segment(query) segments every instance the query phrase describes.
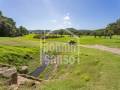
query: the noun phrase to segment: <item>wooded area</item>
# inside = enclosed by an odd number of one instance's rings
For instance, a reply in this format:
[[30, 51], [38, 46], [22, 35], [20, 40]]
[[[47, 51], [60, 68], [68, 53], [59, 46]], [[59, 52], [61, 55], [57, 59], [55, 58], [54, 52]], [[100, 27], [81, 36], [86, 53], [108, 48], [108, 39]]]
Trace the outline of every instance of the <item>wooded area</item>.
[[3, 15], [1, 11], [0, 12], [0, 36], [5, 37], [10, 37], [21, 36], [25, 35], [29, 33], [27, 29], [25, 27], [21, 26], [20, 27], [16, 27], [16, 22], [11, 18], [9, 18]]

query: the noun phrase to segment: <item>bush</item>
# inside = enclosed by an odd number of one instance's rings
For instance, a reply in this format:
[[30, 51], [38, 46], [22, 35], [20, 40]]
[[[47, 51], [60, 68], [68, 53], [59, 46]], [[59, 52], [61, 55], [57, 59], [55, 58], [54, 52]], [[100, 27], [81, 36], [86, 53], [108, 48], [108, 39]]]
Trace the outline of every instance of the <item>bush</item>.
[[77, 43], [73, 40], [70, 40], [69, 43], [71, 45], [73, 45]]
[[[51, 35], [43, 36], [45, 35], [38, 34], [33, 37], [34, 38], [40, 39], [44, 39], [57, 38], [61, 38], [61, 36]], [[63, 36], [62, 35], [62, 37], [63, 37]]]

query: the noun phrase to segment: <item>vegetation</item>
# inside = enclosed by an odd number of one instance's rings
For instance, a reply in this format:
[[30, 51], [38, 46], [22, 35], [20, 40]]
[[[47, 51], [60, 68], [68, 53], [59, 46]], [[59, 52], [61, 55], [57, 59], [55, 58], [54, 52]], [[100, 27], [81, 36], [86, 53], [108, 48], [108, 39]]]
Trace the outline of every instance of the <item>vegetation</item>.
[[94, 38], [94, 36], [81, 36], [80, 38], [76, 38], [67, 36], [61, 37], [63, 38], [58, 38], [54, 39], [56, 38], [48, 39], [48, 41], [56, 41], [56, 40], [60, 42], [66, 42], [64, 43], [71, 41], [69, 40], [74, 40], [76, 42], [80, 44], [87, 45], [96, 45], [96, 44], [100, 45], [104, 45], [110, 47], [120, 48], [120, 36], [118, 36], [114, 35], [112, 39], [107, 39], [103, 37], [104, 38]]
[[[120, 88], [119, 87], [120, 82], [119, 81], [119, 76], [120, 72], [118, 66], [119, 68], [120, 64], [119, 60], [120, 56], [119, 55], [115, 55], [111, 53], [101, 51], [94, 49], [90, 49], [81, 47], [78, 49], [74, 49], [76, 50], [75, 52], [71, 52], [71, 54], [67, 54], [65, 52], [61, 52], [62, 55], [68, 55], [68, 57], [71, 57], [71, 55], [75, 58], [79, 58], [76, 55], [79, 50], [79, 57], [80, 63], [74, 62], [76, 63], [70, 64], [60, 64], [58, 67], [56, 72], [50, 74], [51, 79], [46, 82], [42, 82], [40, 86], [35, 86], [39, 89], [48, 90], [55, 90], [59, 88], [61, 90], [72, 90], [76, 89], [87, 90], [90, 88], [102, 90], [111, 90], [111, 88], [116, 89]], [[27, 35], [22, 37], [8, 38], [9, 37], [0, 38], [0, 48], [1, 52], [0, 57], [1, 58], [0, 61], [2, 63], [14, 65], [18, 67], [22, 65], [28, 65], [29, 69], [30, 72], [34, 70], [36, 67], [40, 65], [39, 62], [39, 48], [40, 40], [32, 38], [36, 35], [33, 34], [31, 35]], [[115, 39], [116, 37], [110, 40], [109, 38], [109, 40], [102, 38], [95, 38], [92, 36], [83, 36], [85, 37], [81, 37], [80, 40], [82, 44], [96, 44], [94, 43], [101, 44], [106, 44], [112, 46], [120, 46], [119, 43], [114, 44], [116, 43], [114, 42], [119, 42], [119, 39]], [[71, 40], [71, 39], [75, 41], [76, 40], [72, 37], [66, 36], [61, 38], [47, 39], [46, 43], [46, 47], [48, 47], [49, 49], [50, 43], [54, 45], [56, 45], [53, 43], [57, 41], [58, 43], [56, 43], [59, 47], [60, 43], [59, 44], [60, 41], [65, 42], [67, 42]], [[51, 66], [49, 66], [40, 76], [40, 78], [45, 79], [46, 75], [46, 71], [47, 72], [53, 71], [51, 69]], [[29, 87], [26, 85], [25, 85], [22, 87], [19, 88], [23, 90], [30, 88], [28, 89], [36, 88], [34, 87]], [[66, 60], [66, 56], [65, 58], [64, 56], [62, 60]], [[3, 87], [3, 85], [0, 87], [6, 88], [6, 86]], [[54, 52], [54, 49], [51, 50]], [[11, 62], [8, 60], [12, 60]]]
[[29, 33], [25, 27], [21, 26], [18, 28], [17, 29], [15, 21], [11, 18], [9, 18], [5, 16], [4, 17], [1, 11], [0, 14], [0, 36], [5, 37], [12, 37], [25, 35]]
[[[115, 35], [120, 35], [120, 19], [119, 19], [115, 22], [107, 25], [106, 28], [102, 29], [92, 30], [80, 30], [73, 28], [69, 28], [56, 30], [52, 31], [51, 32], [51, 33], [48, 34], [53, 35], [53, 37], [54, 38], [55, 38], [54, 35], [56, 35], [56, 39], [58, 35], [59, 36], [63, 37], [65, 35], [69, 35], [71, 37], [75, 36], [74, 35], [79, 37], [83, 35], [85, 35], [94, 36], [96, 39], [97, 36], [101, 38], [102, 37], [107, 38], [108, 36], [111, 40], [112, 38], [112, 36]], [[44, 33], [42, 33], [41, 33], [42, 31], [41, 30], [37, 32], [40, 32], [39, 35], [40, 34], [42, 34]], [[49, 32], [51, 31], [47, 31], [46, 31], [45, 30], [44, 35], [45, 34], [48, 32]], [[52, 36], [50, 37], [51, 38], [52, 38]]]
[[[10, 38], [6, 37], [2, 38], [1, 36], [0, 41], [0, 63], [8, 64], [11, 65], [15, 66], [19, 69], [20, 66], [27, 65], [29, 67], [29, 71], [31, 71], [35, 69], [37, 65], [38, 67], [39, 65], [39, 48], [40, 50], [39, 45], [40, 42], [37, 40], [28, 39], [28, 36], [24, 36], [26, 37], [22, 37]], [[34, 62], [35, 61], [37, 62]]]
[[44, 34], [45, 35], [41, 34], [37, 34], [32, 38], [41, 39], [49, 39], [52, 38], [50, 39], [56, 38], [60, 38], [65, 36], [56, 35], [54, 34], [50, 35]]
[[120, 35], [120, 19], [119, 19], [115, 22], [110, 24], [106, 27], [106, 31], [107, 33], [110, 37], [111, 40], [113, 34], [114, 35]]
[[[32, 90], [36, 88], [36, 89], [41, 90], [95, 90], [119, 90], [120, 86], [120, 60], [120, 56], [119, 55], [104, 51], [102, 51], [95, 49], [91, 49], [79, 46], [79, 44], [86, 45], [93, 45], [97, 44], [100, 45], [104, 45], [110, 47], [120, 48], [120, 20], [118, 20], [114, 23], [110, 24], [105, 28], [104, 29], [92, 30], [78, 30], [74, 28], [68, 28], [64, 29], [56, 30], [48, 34], [49, 30], [43, 31], [35, 30], [37, 31], [30, 31], [30, 33], [35, 33], [33, 34], [25, 35], [29, 33], [25, 27], [21, 26], [17, 29], [16, 24], [13, 19], [3, 16], [2, 12], [0, 12], [0, 63], [1, 63], [12, 65], [17, 67], [18, 71], [21, 66], [28, 66], [29, 70], [29, 74], [30, 73], [35, 70], [35, 69], [41, 65], [40, 61], [43, 56], [43, 50], [45, 55], [46, 53], [53, 62], [54, 63], [50, 63], [46, 68], [40, 75], [39, 78], [44, 80], [47, 79], [49, 80], [41, 82], [40, 86], [36, 84], [34, 87], [34, 82], [27, 82], [22, 86], [18, 89], [22, 90], [26, 90], [28, 89]], [[2, 90], [7, 89], [8, 85], [4, 85], [4, 78], [0, 77], [0, 89]], [[55, 57], [63, 63], [58, 63], [54, 62]], [[17, 36], [21, 36], [22, 37], [17, 37]], [[77, 38], [75, 37], [78, 36]], [[39, 55], [41, 54], [42, 56]]]
[[[56, 89], [63, 90], [89, 90], [87, 89], [96, 90], [114, 90], [119, 89], [119, 83], [120, 85], [119, 76], [120, 72], [119, 68], [120, 66], [120, 62], [119, 60], [120, 56], [118, 55], [114, 55], [111, 53], [106, 52], [104, 51], [100, 51], [95, 49], [91, 49], [80, 47], [81, 48], [75, 50], [78, 50], [79, 51], [79, 55], [77, 58], [79, 58], [80, 62], [76, 62], [76, 55], [77, 51], [76, 52], [72, 52], [72, 57], [74, 57], [74, 59], [71, 59], [75, 62], [71, 64], [70, 63], [64, 64], [65, 63], [59, 64], [58, 63], [57, 71], [53, 73], [48, 73], [53, 71], [51, 70], [54, 70], [52, 66], [49, 66], [47, 70], [46, 68], [46, 71], [44, 71], [43, 75], [41, 75], [42, 78], [46, 78], [46, 75], [49, 76], [50, 80], [47, 81], [42, 83], [40, 87], [40, 89], [47, 90], [58, 90]], [[66, 60], [68, 58], [64, 57], [64, 54], [62, 54], [63, 56], [62, 61]], [[70, 56], [71, 58], [71, 54], [67, 54], [69, 58]]]
[[69, 43], [71, 45], [73, 45], [77, 43], [73, 40], [70, 40]]

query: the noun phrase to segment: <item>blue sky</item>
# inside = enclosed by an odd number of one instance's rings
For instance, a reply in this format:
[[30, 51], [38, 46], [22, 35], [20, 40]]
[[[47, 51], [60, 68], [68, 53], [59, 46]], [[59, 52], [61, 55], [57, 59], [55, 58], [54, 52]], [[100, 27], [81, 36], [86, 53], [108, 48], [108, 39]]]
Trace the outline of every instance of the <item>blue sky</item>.
[[120, 19], [120, 0], [0, 0], [0, 9], [6, 17], [7, 16], [8, 16], [12, 18], [16, 21], [17, 26], [22, 25], [28, 28], [29, 29], [56, 29], [70, 27], [74, 27], [80, 29], [93, 29], [104, 28], [107, 24], [116, 21], [119, 17]]

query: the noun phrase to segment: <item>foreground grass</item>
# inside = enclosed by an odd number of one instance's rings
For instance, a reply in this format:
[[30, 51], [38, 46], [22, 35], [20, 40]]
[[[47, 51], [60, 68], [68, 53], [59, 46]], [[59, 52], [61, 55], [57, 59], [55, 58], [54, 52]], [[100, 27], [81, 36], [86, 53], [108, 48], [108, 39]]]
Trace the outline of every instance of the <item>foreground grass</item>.
[[32, 35], [29, 36], [28, 34], [28, 36], [20, 37], [11, 38], [7, 37], [0, 37], [0, 63], [12, 65], [17, 67], [18, 69], [21, 66], [27, 65], [29, 68], [30, 73], [32, 71], [38, 66], [39, 66], [39, 62], [40, 58], [39, 56], [40, 48], [40, 41], [38, 40], [32, 39]]
[[[120, 60], [120, 56], [108, 52], [104, 52], [99, 50], [80, 47], [80, 48], [75, 51], [76, 52], [71, 52], [71, 54], [67, 54], [67, 56], [70, 57], [74, 57], [74, 63], [60, 64], [58, 65], [57, 70], [56, 72], [52, 73], [50, 73], [50, 80], [46, 80], [41, 83], [41, 84], [37, 86], [36, 90], [119, 90], [120, 86]], [[0, 38], [0, 63], [10, 64], [15, 66], [19, 68], [19, 66], [26, 65], [28, 65], [30, 72], [34, 70], [37, 66], [39, 66], [39, 58], [40, 43], [39, 39], [33, 39], [33, 34], [29, 36], [20, 37], [14, 38]], [[119, 39], [114, 38], [110, 40], [111, 39], [102, 39], [104, 38], [98, 39], [93, 38], [95, 37], [91, 37], [87, 36], [89, 37], [82, 37], [79, 39], [80, 43], [85, 44], [99, 44], [106, 45], [112, 47], [120, 47]], [[72, 39], [74, 39], [75, 38], [65, 37], [63, 38], [52, 39], [48, 41], [52, 41], [58, 41], [57, 45], [60, 45], [59, 41], [63, 42], [67, 42]], [[40, 76], [40, 78], [45, 79], [45, 77], [47, 72], [51, 72], [51, 66], [49, 66]], [[26, 85], [20, 90], [27, 90], [27, 89], [31, 90], [36, 89], [28, 85], [27, 87]], [[1, 90], [5, 90], [2, 88], [7, 88], [0, 84]], [[66, 61], [66, 57], [63, 56], [64, 57], [60, 60]], [[46, 40], [46, 47], [50, 45]], [[75, 56], [77, 52], [79, 52], [79, 56]], [[65, 52], [62, 52], [62, 56], [66, 54]], [[56, 53], [53, 48], [52, 47], [53, 53]], [[77, 61], [79, 57], [79, 63], [75, 62]], [[55, 44], [51, 42], [54, 47]], [[2, 80], [0, 80], [0, 81], [4, 81]]]
[[94, 49], [88, 49], [80, 47], [80, 53], [79, 57], [80, 59], [80, 63], [66, 64], [60, 64], [58, 68], [57, 69], [56, 73], [51, 76], [52, 78], [52, 80], [46, 81], [41, 84], [40, 88], [43, 90], [119, 90], [120, 86], [120, 66], [120, 56], [112, 54], [112, 53], [105, 52]]

